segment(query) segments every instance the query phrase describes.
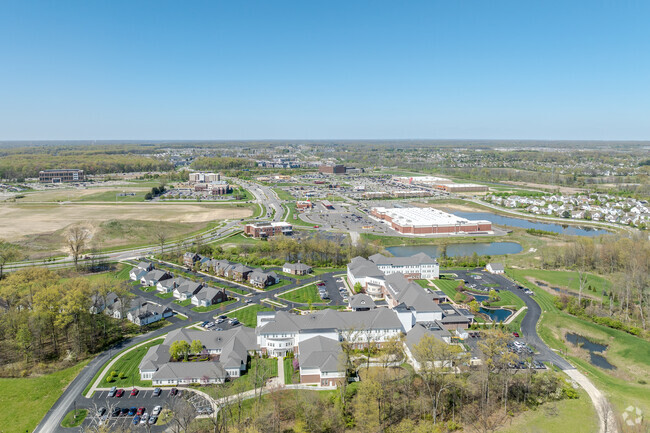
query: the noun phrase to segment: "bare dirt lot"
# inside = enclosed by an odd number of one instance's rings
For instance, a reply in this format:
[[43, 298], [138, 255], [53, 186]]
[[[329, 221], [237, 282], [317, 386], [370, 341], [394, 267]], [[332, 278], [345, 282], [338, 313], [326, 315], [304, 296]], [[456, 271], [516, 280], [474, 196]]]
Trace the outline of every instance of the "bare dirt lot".
[[77, 222], [88, 222], [96, 225], [109, 220], [137, 220], [188, 223], [195, 223], [206, 222], [223, 219], [234, 219], [245, 218], [252, 215], [252, 210], [244, 207], [233, 207], [229, 208], [206, 205], [174, 204], [158, 203], [110, 204], [56, 204], [22, 205], [10, 204], [0, 205], [0, 237], [9, 241], [16, 241], [27, 236], [54, 232]]

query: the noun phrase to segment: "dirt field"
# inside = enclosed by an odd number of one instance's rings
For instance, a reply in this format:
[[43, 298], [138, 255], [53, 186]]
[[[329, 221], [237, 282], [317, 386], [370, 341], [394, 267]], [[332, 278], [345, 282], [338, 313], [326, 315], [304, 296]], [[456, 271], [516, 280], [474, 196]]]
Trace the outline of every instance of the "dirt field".
[[136, 203], [136, 204], [85, 204], [22, 205], [8, 204], [0, 205], [0, 237], [8, 241], [16, 241], [26, 236], [40, 234], [51, 233], [64, 228], [71, 224], [82, 221], [98, 225], [105, 221], [112, 220], [135, 220], [158, 221], [185, 223], [197, 223], [223, 219], [233, 219], [245, 218], [253, 214], [250, 208], [228, 208], [205, 205]]
[[[62, 188], [31, 192], [26, 194], [24, 198], [19, 199], [17, 203], [36, 202], [59, 202], [84, 200], [88, 196], [98, 195], [109, 192], [115, 194], [122, 192], [149, 192], [151, 188], [126, 185], [120, 186], [89, 188]], [[115, 199], [115, 195], [111, 195], [111, 199]], [[124, 199], [120, 197], [116, 198], [120, 201]]]

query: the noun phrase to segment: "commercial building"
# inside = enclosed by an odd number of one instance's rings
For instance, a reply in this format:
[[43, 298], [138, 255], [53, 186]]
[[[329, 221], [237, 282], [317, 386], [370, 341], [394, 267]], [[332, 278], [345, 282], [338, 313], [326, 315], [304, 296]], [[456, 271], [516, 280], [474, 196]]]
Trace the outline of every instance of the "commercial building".
[[485, 185], [467, 183], [456, 183], [449, 179], [445, 178], [430, 176], [417, 176], [413, 177], [392, 177], [393, 181], [410, 185], [421, 185], [435, 188], [439, 190], [452, 193], [465, 192], [487, 192], [489, 188]]
[[296, 204], [296, 209], [300, 211], [310, 209], [314, 208], [313, 207], [313, 205], [311, 201], [297, 201]]
[[395, 230], [403, 234], [414, 235], [447, 234], [465, 234], [488, 233], [492, 231], [491, 222], [486, 220], [470, 220], [432, 208], [392, 208], [376, 207], [371, 209], [371, 215], [376, 218], [386, 223]]
[[346, 172], [346, 167], [343, 165], [321, 165], [319, 168], [319, 173], [328, 174], [345, 174]]
[[244, 234], [257, 238], [266, 238], [278, 235], [292, 235], [292, 224], [285, 222], [261, 222], [259, 223], [251, 223], [246, 225], [244, 229]]
[[189, 173], [189, 183], [204, 183], [217, 182], [221, 180], [221, 174], [219, 173], [194, 172]]
[[474, 192], [487, 192], [489, 188], [485, 185], [474, 184], [468, 183], [453, 183], [449, 184], [445, 184], [435, 185], [434, 187], [439, 190], [451, 193]]
[[324, 208], [328, 210], [334, 210], [334, 206], [333, 205], [330, 201], [326, 200], [322, 200], [321, 203]]
[[39, 172], [39, 181], [43, 183], [52, 183], [75, 182], [80, 182], [85, 180], [84, 174], [84, 170], [74, 169], [55, 169], [51, 170], [43, 170]]

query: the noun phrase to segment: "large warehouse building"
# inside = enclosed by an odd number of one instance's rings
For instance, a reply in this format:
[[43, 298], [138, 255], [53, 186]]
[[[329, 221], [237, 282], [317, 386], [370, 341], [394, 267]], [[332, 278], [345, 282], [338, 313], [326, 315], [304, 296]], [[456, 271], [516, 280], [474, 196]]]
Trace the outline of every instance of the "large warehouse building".
[[392, 208], [376, 207], [371, 209], [371, 215], [385, 222], [395, 230], [403, 234], [418, 235], [441, 234], [456, 234], [487, 233], [492, 231], [491, 222], [486, 220], [470, 220], [432, 208]]

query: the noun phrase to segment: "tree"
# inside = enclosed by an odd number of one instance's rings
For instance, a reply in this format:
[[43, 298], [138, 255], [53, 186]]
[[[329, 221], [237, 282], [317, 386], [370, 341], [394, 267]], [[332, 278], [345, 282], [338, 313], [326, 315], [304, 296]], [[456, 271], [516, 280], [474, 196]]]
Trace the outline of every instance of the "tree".
[[186, 360], [191, 350], [190, 344], [186, 341], [182, 340], [179, 340], [172, 343], [169, 350], [170, 355], [172, 358], [177, 360], [181, 358], [181, 357]]
[[480, 304], [475, 300], [472, 300], [469, 304], [470, 311], [475, 314], [479, 312], [480, 308]]
[[201, 341], [199, 340], [193, 340], [191, 343], [190, 348], [190, 352], [194, 354], [200, 354], [203, 350], [203, 345]]
[[168, 238], [167, 233], [165, 230], [158, 230], [156, 234], [156, 239], [157, 239], [161, 249], [161, 255], [165, 254], [164, 253], [164, 246]]
[[78, 268], [78, 261], [79, 257], [85, 249], [87, 245], [87, 243], [91, 236], [90, 228], [82, 224], [76, 224], [68, 228], [66, 235], [67, 246], [74, 260], [75, 267]]
[[17, 246], [14, 245], [0, 239], [0, 280], [3, 276], [3, 270], [6, 263], [18, 260], [20, 257], [20, 252]]
[[489, 293], [489, 297], [491, 301], [494, 301], [499, 299], [498, 295], [495, 289], [490, 289]]
[[363, 289], [363, 288], [360, 282], [356, 282], [354, 285], [354, 292], [357, 293], [361, 293]]

